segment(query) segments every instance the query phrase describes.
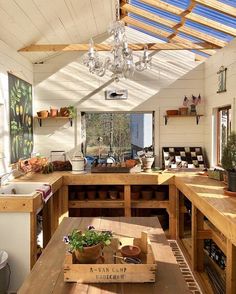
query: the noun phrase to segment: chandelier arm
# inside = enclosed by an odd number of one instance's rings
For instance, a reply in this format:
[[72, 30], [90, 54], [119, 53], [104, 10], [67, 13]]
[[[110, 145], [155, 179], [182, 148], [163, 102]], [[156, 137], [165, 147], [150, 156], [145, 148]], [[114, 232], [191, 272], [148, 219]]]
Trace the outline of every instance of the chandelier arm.
[[121, 78], [129, 78], [133, 75], [135, 70], [139, 72], [151, 68], [151, 56], [153, 55], [148, 53], [148, 47], [146, 44], [144, 47], [143, 56], [140, 57], [138, 62], [134, 63], [133, 58], [133, 52], [129, 47], [126, 35], [124, 22], [120, 21], [120, 5], [119, 0], [115, 0], [116, 17], [116, 21], [111, 25], [109, 29], [109, 33], [113, 36], [113, 41], [111, 51], [113, 58], [108, 57], [103, 61], [101, 61], [95, 47], [92, 39], [90, 40], [89, 51], [85, 56], [83, 62], [88, 68], [90, 73], [96, 74], [101, 77], [104, 76], [108, 68], [112, 72], [112, 76], [117, 82]]

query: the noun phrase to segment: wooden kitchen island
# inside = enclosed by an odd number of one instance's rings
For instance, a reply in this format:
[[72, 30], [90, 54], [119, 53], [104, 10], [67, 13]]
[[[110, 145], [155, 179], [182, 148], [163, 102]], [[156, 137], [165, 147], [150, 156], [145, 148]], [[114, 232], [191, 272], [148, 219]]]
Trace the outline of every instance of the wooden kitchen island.
[[[181, 172], [177, 173], [168, 173], [112, 174], [93, 174], [89, 173], [81, 174], [72, 174], [69, 172], [57, 172], [48, 175], [36, 174], [29, 174], [18, 180], [23, 181], [45, 181], [51, 183], [53, 188], [54, 194], [48, 206], [48, 211], [51, 219], [48, 226], [46, 225], [46, 235], [51, 236], [64, 218], [69, 216], [70, 209], [97, 208], [108, 208], [111, 212], [117, 208], [123, 209], [123, 216], [130, 217], [133, 208], [146, 208], [148, 209], [165, 208], [169, 216], [169, 235], [172, 239], [176, 239], [181, 246], [188, 260], [190, 267], [196, 275], [201, 286], [208, 293], [213, 294], [214, 292], [209, 285], [208, 277], [205, 271], [205, 260], [204, 255], [208, 259], [204, 246], [204, 240], [209, 239], [215, 242], [226, 257], [226, 266], [223, 270], [219, 270], [220, 275], [223, 276], [226, 294], [236, 294], [236, 198], [224, 195], [224, 183], [195, 173], [185, 173]], [[98, 199], [92, 200], [70, 200], [69, 195], [70, 187], [74, 185], [86, 187], [96, 185], [119, 185], [123, 187], [124, 191], [124, 199], [111, 200], [111, 199], [102, 200]], [[135, 201], [131, 199], [131, 188], [136, 185], [141, 185], [146, 186], [155, 185], [160, 188], [163, 185], [168, 186], [169, 195], [167, 200], [161, 201], [156, 199], [148, 200], [140, 199]], [[190, 226], [188, 239], [184, 235], [184, 223], [187, 216], [190, 218]], [[6, 201], [0, 202], [0, 209], [7, 211]], [[186, 199], [190, 204], [190, 210], [187, 211], [185, 204]]]
[[[30, 293], [39, 294], [55, 293], [53, 294], [80, 293], [100, 293], [145, 294], [158, 294], [189, 293], [188, 289], [172, 251], [167, 241], [164, 233], [157, 218], [153, 217], [149, 218], [65, 218], [58, 228], [38, 261], [18, 292], [20, 294], [26, 294]], [[88, 225], [92, 225], [97, 229], [107, 229], [111, 230], [117, 235], [131, 237], [140, 237], [142, 231], [147, 231], [151, 242], [157, 264], [156, 282], [152, 283], [129, 283], [89, 284], [70, 283], [64, 282], [63, 275], [63, 266], [65, 257], [66, 247], [63, 241], [63, 236], [69, 234], [73, 228], [85, 229]]]

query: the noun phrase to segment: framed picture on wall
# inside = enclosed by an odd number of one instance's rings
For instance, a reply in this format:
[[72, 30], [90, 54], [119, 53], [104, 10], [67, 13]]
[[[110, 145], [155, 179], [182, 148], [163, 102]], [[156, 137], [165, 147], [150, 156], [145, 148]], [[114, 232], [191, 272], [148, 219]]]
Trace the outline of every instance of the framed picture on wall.
[[10, 73], [8, 73], [9, 93], [9, 109], [10, 131], [10, 162], [13, 163], [17, 162], [21, 158], [27, 158], [31, 155], [33, 148], [33, 122], [32, 95], [32, 85], [25, 81], [17, 77]]
[[124, 89], [120, 90], [115, 89], [113, 90], [106, 90], [105, 93], [105, 99], [108, 100], [126, 100], [128, 97], [128, 90], [122, 90]]

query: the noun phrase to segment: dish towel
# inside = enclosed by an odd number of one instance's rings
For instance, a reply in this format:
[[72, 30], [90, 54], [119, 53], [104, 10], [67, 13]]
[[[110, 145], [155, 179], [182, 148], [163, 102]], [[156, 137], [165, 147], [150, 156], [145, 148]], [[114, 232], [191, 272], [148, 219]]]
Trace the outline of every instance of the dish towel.
[[45, 184], [36, 189], [36, 191], [41, 193], [43, 201], [46, 203], [50, 198], [53, 194], [52, 192], [52, 188], [51, 185]]

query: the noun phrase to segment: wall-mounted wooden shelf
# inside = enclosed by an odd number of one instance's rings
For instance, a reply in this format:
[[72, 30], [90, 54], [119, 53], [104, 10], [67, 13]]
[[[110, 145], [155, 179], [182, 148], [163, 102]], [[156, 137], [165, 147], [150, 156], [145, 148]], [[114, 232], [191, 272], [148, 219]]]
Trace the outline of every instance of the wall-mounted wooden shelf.
[[196, 124], [198, 125], [201, 115], [202, 116], [204, 115], [197, 114], [195, 115], [164, 115], [165, 123], [165, 125], [167, 125], [168, 119], [171, 118], [175, 117], [176, 118], [191, 117], [195, 117], [196, 119]]
[[73, 119], [70, 117], [64, 117], [60, 116], [52, 117], [48, 116], [50, 117], [41, 117], [35, 116], [34, 119], [35, 117], [38, 121], [40, 127], [42, 127], [42, 120], [54, 119], [55, 120], [59, 119], [62, 120], [69, 120], [71, 127], [73, 124]]

